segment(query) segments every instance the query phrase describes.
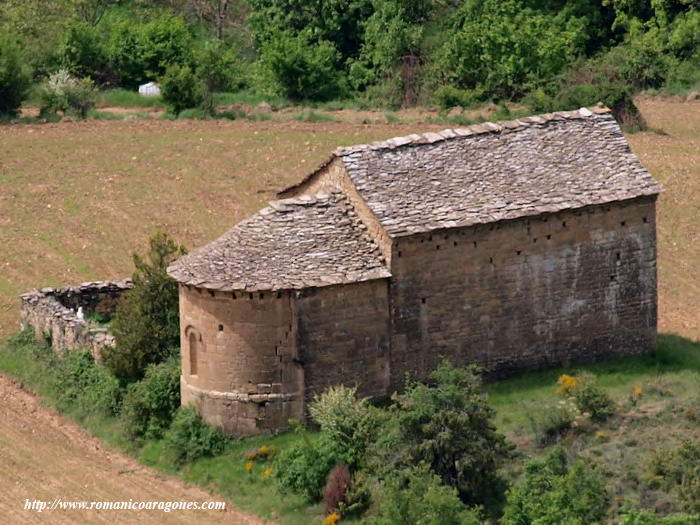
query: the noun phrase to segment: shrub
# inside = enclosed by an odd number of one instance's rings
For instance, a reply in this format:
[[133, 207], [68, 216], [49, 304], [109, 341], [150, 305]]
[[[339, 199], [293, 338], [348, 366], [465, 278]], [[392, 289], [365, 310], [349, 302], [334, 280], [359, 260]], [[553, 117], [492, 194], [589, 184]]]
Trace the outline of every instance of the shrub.
[[163, 363], [156, 365], [149, 365], [142, 380], [129, 386], [124, 397], [120, 416], [127, 435], [131, 439], [146, 438], [160, 438], [169, 427], [180, 404], [180, 362], [176, 355]]
[[28, 93], [31, 81], [31, 77], [27, 67], [25, 67], [20, 47], [15, 40], [10, 34], [0, 31], [0, 115], [17, 116], [21, 105]]
[[323, 494], [323, 499], [325, 504], [326, 512], [331, 513], [339, 510], [341, 504], [345, 503], [346, 499], [346, 495], [351, 483], [351, 475], [348, 466], [342, 463], [337, 465], [330, 471]]
[[457, 488], [461, 500], [469, 504], [496, 503], [501, 499], [504, 489], [504, 483], [497, 471], [511, 455], [513, 448], [497, 430], [493, 422], [494, 413], [481, 389], [481, 379], [477, 367], [457, 368], [444, 360], [430, 376], [436, 385], [430, 386], [419, 383], [409, 383], [404, 394], [396, 398], [398, 404], [395, 429], [398, 433], [397, 450], [389, 452], [398, 458], [399, 464], [410, 465], [425, 462], [442, 480], [445, 484]]
[[615, 413], [615, 404], [606, 392], [596, 384], [596, 378], [590, 374], [582, 374], [578, 376], [578, 383], [570, 392], [575, 399], [577, 408], [584, 414], [590, 414], [591, 421], [602, 422]]
[[168, 67], [165, 73], [160, 79], [161, 96], [171, 111], [175, 114], [179, 114], [184, 110], [198, 107], [203, 103], [204, 97], [202, 84], [193, 71], [189, 66], [183, 66], [173, 65]]
[[621, 515], [619, 521], [619, 525], [698, 525], [700, 522], [700, 515], [678, 514], [674, 514], [662, 517], [657, 515], [653, 512], [645, 510], [631, 510]]
[[314, 42], [310, 35], [305, 32], [294, 34], [287, 32], [280, 32], [264, 45], [262, 51], [262, 61], [269, 70], [284, 96], [294, 100], [328, 100], [338, 96], [341, 90], [341, 81], [340, 74], [336, 68], [336, 64], [340, 56], [333, 44], [327, 41]]
[[359, 515], [369, 508], [371, 501], [372, 492], [367, 474], [363, 471], [357, 471], [353, 475], [343, 501], [339, 503], [339, 511], [342, 516], [347, 517]]
[[179, 408], [165, 437], [167, 444], [174, 454], [175, 462], [179, 464], [190, 462], [202, 457], [214, 456], [222, 453], [229, 440], [221, 431], [207, 424], [203, 421], [195, 408], [191, 406]]
[[71, 111], [81, 118], [86, 118], [89, 111], [95, 104], [97, 91], [91, 79], [87, 78], [78, 79], [65, 70], [60, 70], [50, 76], [42, 86], [40, 93], [41, 109], [41, 114], [61, 112], [65, 114]]
[[535, 443], [538, 446], [543, 447], [557, 440], [563, 435], [579, 427], [586, 419], [573, 401], [567, 400], [551, 405], [539, 406], [531, 408], [526, 415], [534, 435]]
[[604, 483], [581, 461], [575, 463], [570, 468], [563, 448], [555, 448], [544, 461], [530, 461], [525, 468], [525, 478], [522, 484], [509, 490], [504, 515], [501, 522], [504, 525], [519, 525], [532, 523], [545, 524], [553, 524], [565, 523], [585, 525], [599, 523], [605, 516], [609, 499]]
[[379, 498], [379, 511], [372, 523], [376, 525], [476, 525], [482, 523], [481, 517], [477, 511], [466, 507], [460, 500], [455, 488], [442, 485], [439, 477], [435, 475], [427, 465], [421, 464], [394, 477], [386, 483]]
[[169, 264], [186, 252], [183, 246], [178, 245], [165, 234], [159, 232], [150, 237], [149, 250], [145, 258], [135, 254], [133, 258], [136, 269], [132, 275], [133, 289], [127, 292], [117, 308], [110, 328], [116, 339], [116, 347], [103, 353], [103, 362], [124, 383], [135, 381], [142, 378], [148, 364], [163, 362], [179, 344], [179, 323], [178, 290], [176, 281], [168, 276], [166, 271]]
[[663, 479], [666, 490], [677, 489], [681, 510], [693, 513], [700, 513], [700, 441], [684, 439], [675, 449], [661, 449], [651, 456], [649, 463], [652, 476], [659, 477]]
[[322, 499], [324, 487], [329, 473], [336, 463], [336, 458], [333, 445], [325, 435], [318, 436], [304, 436], [304, 439], [284, 450], [277, 456], [274, 466], [274, 476], [281, 492], [290, 491], [301, 495], [311, 502], [317, 502]]
[[333, 386], [320, 395], [316, 395], [309, 408], [309, 412], [313, 420], [320, 425], [322, 433], [329, 443], [338, 461], [346, 463], [352, 470], [356, 470], [363, 462], [368, 446], [375, 440], [380, 427], [380, 414], [364, 400], [356, 400], [356, 388], [341, 386]]
[[127, 88], [134, 89], [143, 82], [161, 77], [170, 65], [192, 65], [192, 35], [183, 19], [165, 14], [145, 24], [136, 24], [132, 21], [124, 21], [115, 26], [109, 48], [109, 58], [120, 80], [120, 85]]
[[75, 410], [81, 417], [95, 414], [106, 415], [114, 415], [118, 413], [121, 401], [121, 391], [117, 380], [103, 366], [96, 364], [90, 353], [86, 351], [75, 350], [68, 352], [64, 358], [55, 360], [53, 368], [55, 375], [55, 387], [60, 409]]
[[214, 98], [214, 93], [218, 91], [225, 91], [232, 88], [236, 83], [235, 78], [238, 68], [238, 59], [233, 49], [220, 40], [214, 40], [206, 42], [196, 56], [196, 74], [201, 79], [203, 88], [203, 108], [212, 115], [215, 111]]
[[95, 26], [82, 22], [73, 21], [68, 24], [63, 34], [57, 51], [58, 61], [62, 67], [78, 77], [90, 77], [103, 83], [111, 80], [108, 65], [107, 52], [103, 45], [104, 41], [99, 31]]
[[435, 93], [435, 102], [443, 109], [447, 109], [455, 107], [460, 107], [467, 108], [474, 105], [484, 98], [485, 92], [477, 90], [460, 89], [447, 85], [439, 87]]

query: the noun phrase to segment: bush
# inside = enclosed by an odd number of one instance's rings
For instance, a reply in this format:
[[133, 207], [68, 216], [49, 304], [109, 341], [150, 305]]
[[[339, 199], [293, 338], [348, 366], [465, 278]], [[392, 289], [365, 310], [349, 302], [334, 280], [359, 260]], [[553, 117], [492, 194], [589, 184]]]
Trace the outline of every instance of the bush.
[[65, 70], [60, 70], [53, 74], [49, 78], [42, 86], [40, 93], [41, 106], [40, 110], [41, 114], [61, 112], [65, 114], [71, 111], [81, 118], [86, 118], [88, 113], [95, 105], [97, 91], [91, 79], [87, 78], [78, 79]]
[[424, 462], [439, 476], [446, 485], [456, 488], [462, 501], [469, 504], [492, 503], [494, 507], [501, 500], [505, 485], [498, 472], [505, 460], [511, 457], [513, 446], [497, 431], [493, 421], [494, 413], [481, 389], [481, 380], [478, 367], [470, 367], [463, 369], [456, 368], [444, 360], [430, 376], [436, 385], [430, 386], [419, 383], [409, 383], [404, 394], [397, 397], [398, 409], [396, 413], [397, 449], [388, 452], [398, 459], [399, 466], [409, 466]]
[[166, 443], [173, 452], [175, 461], [178, 465], [190, 462], [202, 457], [214, 456], [222, 453], [229, 440], [221, 431], [207, 424], [203, 421], [194, 407], [186, 406], [178, 409], [166, 436]]
[[661, 449], [652, 456], [649, 465], [652, 476], [656, 477], [660, 476], [663, 480], [666, 490], [677, 490], [680, 503], [681, 510], [693, 513], [700, 513], [700, 441], [684, 439], [675, 449]]
[[104, 40], [100, 32], [95, 26], [82, 22], [74, 21], [68, 24], [62, 36], [57, 53], [58, 61], [62, 67], [78, 77], [90, 77], [101, 83], [113, 81], [110, 77], [107, 52], [103, 45]]
[[203, 87], [200, 81], [189, 66], [183, 66], [173, 65], [168, 67], [164, 75], [160, 79], [161, 97], [175, 115], [179, 115], [182, 111], [187, 109], [196, 108], [202, 104], [204, 100]]
[[445, 85], [438, 88], [435, 94], [435, 101], [444, 110], [457, 107], [467, 108], [473, 106], [483, 99], [485, 95], [484, 91], [475, 90], [459, 89], [449, 85]]
[[15, 117], [18, 113], [21, 105], [28, 93], [31, 81], [31, 77], [27, 67], [25, 67], [20, 47], [15, 40], [10, 34], [0, 31], [0, 117], [5, 115]]
[[434, 474], [427, 465], [422, 464], [392, 478], [384, 487], [378, 499], [380, 503], [378, 514], [373, 521], [373, 525], [477, 525], [483, 522], [477, 511], [466, 507], [459, 499], [456, 489], [441, 484], [440, 478]]
[[220, 40], [206, 41], [196, 56], [196, 75], [201, 80], [203, 88], [203, 109], [211, 114], [215, 112], [214, 93], [218, 91], [225, 91], [237, 86], [235, 78], [238, 71], [238, 59], [233, 49]]
[[310, 502], [316, 502], [321, 501], [328, 474], [337, 462], [334, 450], [334, 446], [324, 434], [317, 436], [304, 436], [304, 439], [281, 452], [276, 458], [273, 472], [279, 488], [282, 493], [289, 491], [302, 495]]
[[580, 461], [569, 467], [565, 452], [560, 448], [555, 448], [544, 461], [530, 461], [525, 468], [525, 480], [521, 485], [509, 490], [504, 515], [501, 521], [502, 525], [520, 525], [533, 523], [554, 525], [561, 523], [587, 525], [601, 522], [606, 514], [609, 498], [604, 483], [584, 463]]
[[330, 514], [338, 510], [342, 504], [346, 502], [346, 495], [351, 483], [351, 474], [347, 465], [341, 463], [337, 465], [330, 471], [323, 494], [323, 499], [325, 504], [326, 512]]
[[318, 101], [327, 100], [337, 97], [341, 91], [341, 76], [336, 68], [336, 64], [340, 56], [334, 45], [327, 41], [314, 42], [312, 38], [306, 33], [293, 34], [289, 32], [281, 32], [264, 45], [261, 58], [279, 87], [283, 95], [293, 100], [313, 100]]
[[337, 460], [346, 463], [352, 470], [356, 470], [363, 463], [368, 446], [375, 440], [380, 428], [380, 414], [364, 400], [356, 400], [356, 388], [341, 386], [333, 386], [320, 395], [316, 395], [309, 408], [310, 417], [321, 427], [321, 432], [331, 445]]
[[559, 389], [563, 394], [573, 396], [579, 411], [584, 414], [589, 414], [592, 421], [599, 422], [603, 421], [615, 413], [615, 404], [605, 391], [597, 385], [595, 376], [588, 374], [584, 374], [574, 377], [564, 374], [558, 379]]
[[140, 381], [129, 386], [124, 397], [120, 416], [127, 436], [132, 440], [140, 438], [160, 438], [169, 427], [180, 404], [180, 363], [178, 357], [172, 357], [167, 361], [157, 365], [151, 365], [147, 368], [144, 378]]
[[578, 427], [585, 419], [577, 407], [574, 402], [566, 400], [552, 405], [539, 406], [533, 407], [527, 412], [526, 416], [528, 420], [535, 439], [535, 444], [540, 447], [546, 446], [557, 440], [567, 433]]
[[676, 514], [661, 517], [650, 511], [644, 510], [633, 510], [627, 512], [620, 516], [619, 525], [696, 525], [700, 524], [700, 515]]
[[138, 24], [131, 21], [124, 21], [115, 26], [109, 48], [109, 57], [122, 87], [134, 89], [141, 83], [161, 77], [171, 65], [188, 66], [192, 64], [192, 35], [183, 19], [165, 14], [145, 24]]
[[122, 393], [117, 380], [103, 366], [96, 364], [90, 353], [86, 351], [69, 351], [65, 357], [55, 360], [53, 368], [55, 375], [55, 387], [60, 409], [65, 410], [75, 410], [81, 417], [95, 414], [104, 415], [116, 415], [119, 411]]
[[116, 347], [103, 352], [103, 360], [106, 365], [122, 383], [133, 382], [142, 378], [148, 365], [161, 362], [171, 355], [174, 348], [179, 347], [179, 311], [177, 282], [168, 276], [166, 271], [169, 264], [187, 252], [183, 247], [178, 245], [165, 234], [159, 232], [150, 237], [149, 250], [145, 258], [135, 254], [133, 258], [136, 269], [133, 274], [133, 289], [127, 292], [117, 308], [110, 328], [116, 340]]

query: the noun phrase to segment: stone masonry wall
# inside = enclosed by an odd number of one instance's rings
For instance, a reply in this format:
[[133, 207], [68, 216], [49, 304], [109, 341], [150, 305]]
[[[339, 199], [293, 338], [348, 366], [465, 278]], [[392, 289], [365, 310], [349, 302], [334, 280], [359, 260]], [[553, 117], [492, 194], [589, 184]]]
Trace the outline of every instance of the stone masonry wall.
[[307, 400], [331, 386], [341, 384], [358, 387], [358, 396], [363, 397], [381, 397], [387, 395], [390, 377], [389, 364], [390, 325], [388, 301], [388, 279], [381, 279], [346, 285], [332, 286], [304, 291], [296, 302], [298, 321], [298, 341], [300, 358], [303, 364], [305, 389]]
[[113, 314], [119, 299], [124, 292], [132, 287], [130, 279], [111, 282], [87, 282], [80, 285], [58, 288], [42, 288], [22, 295], [20, 316], [22, 329], [32, 327], [38, 340], [50, 341], [52, 348], [61, 355], [68, 349], [89, 349], [95, 359], [99, 359], [100, 352], [105, 346], [114, 346], [114, 338], [106, 328], [86, 318], [79, 320], [76, 314], [78, 308], [82, 306], [85, 317], [95, 313], [108, 317]]
[[182, 361], [181, 391], [183, 404], [196, 404], [207, 421], [222, 428], [228, 433], [237, 435], [254, 434], [267, 430], [285, 428], [290, 417], [301, 418], [301, 370], [295, 353], [291, 301], [289, 292], [244, 293], [218, 292], [180, 285], [181, 351]]
[[401, 388], [406, 371], [422, 379], [432, 370], [443, 355], [459, 365], [477, 363], [488, 368], [493, 375], [503, 375], [518, 369], [596, 359], [609, 356], [641, 352], [654, 346], [657, 325], [655, 198], [641, 198], [633, 200], [530, 218], [438, 232], [397, 239], [393, 254], [391, 294], [392, 321], [391, 388]]

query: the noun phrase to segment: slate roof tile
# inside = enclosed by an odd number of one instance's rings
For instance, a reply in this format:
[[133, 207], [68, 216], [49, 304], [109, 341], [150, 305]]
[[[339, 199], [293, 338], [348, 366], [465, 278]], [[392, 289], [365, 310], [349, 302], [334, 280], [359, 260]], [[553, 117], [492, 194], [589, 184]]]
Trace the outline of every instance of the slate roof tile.
[[252, 217], [241, 222], [215, 241], [179, 259], [168, 268], [168, 274], [180, 282], [198, 287], [224, 291], [257, 291], [295, 289], [353, 282], [389, 277], [390, 273], [384, 265], [378, 247], [365, 233], [365, 228], [344, 196], [338, 192], [275, 201]]

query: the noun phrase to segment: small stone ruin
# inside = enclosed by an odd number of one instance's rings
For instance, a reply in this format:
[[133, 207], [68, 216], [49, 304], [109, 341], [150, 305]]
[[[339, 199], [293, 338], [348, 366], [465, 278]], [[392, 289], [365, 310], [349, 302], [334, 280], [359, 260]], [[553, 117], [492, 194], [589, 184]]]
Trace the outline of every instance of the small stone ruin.
[[[34, 330], [37, 339], [46, 341], [59, 356], [71, 349], [88, 349], [95, 359], [99, 360], [102, 349], [115, 344], [115, 339], [109, 332], [107, 324], [114, 313], [121, 295], [133, 286], [131, 280], [126, 279], [109, 282], [86, 282], [79, 285], [59, 288], [47, 287], [21, 295], [21, 310], [20, 317], [22, 329], [30, 327]], [[82, 307], [82, 319], [77, 312]]]

